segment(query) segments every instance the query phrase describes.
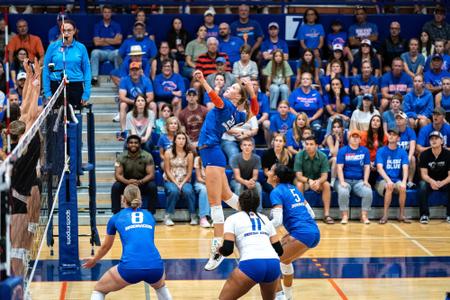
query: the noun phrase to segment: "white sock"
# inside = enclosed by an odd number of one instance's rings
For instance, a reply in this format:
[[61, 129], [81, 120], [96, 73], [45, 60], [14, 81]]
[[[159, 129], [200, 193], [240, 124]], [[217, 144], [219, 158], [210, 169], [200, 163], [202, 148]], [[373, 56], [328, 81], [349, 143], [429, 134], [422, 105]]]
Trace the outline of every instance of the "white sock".
[[103, 300], [105, 299], [105, 295], [102, 293], [98, 291], [96, 291], [94, 290], [91, 295], [91, 300]]
[[276, 292], [275, 296], [275, 300], [286, 300], [286, 298], [283, 291], [278, 291], [280, 292]]
[[158, 300], [172, 300], [172, 296], [171, 296], [170, 292], [166, 286], [164, 284], [164, 286], [158, 289], [155, 289], [157, 296]]
[[239, 196], [238, 196], [234, 193], [233, 193], [231, 198], [227, 200], [225, 200], [225, 203], [231, 207], [236, 210], [238, 210], [240, 209], [239, 204]]
[[282, 286], [285, 296], [287, 300], [292, 299], [292, 286], [288, 287], [283, 284], [282, 285]]

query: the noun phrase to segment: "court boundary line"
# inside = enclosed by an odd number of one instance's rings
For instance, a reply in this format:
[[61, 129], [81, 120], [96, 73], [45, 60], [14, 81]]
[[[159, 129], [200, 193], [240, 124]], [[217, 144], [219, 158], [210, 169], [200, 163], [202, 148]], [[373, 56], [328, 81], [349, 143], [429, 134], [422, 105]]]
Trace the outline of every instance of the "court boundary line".
[[[404, 239], [401, 237], [385, 237], [379, 236], [381, 237], [326, 237], [320, 239], [322, 240], [391, 240]], [[208, 241], [211, 239], [201, 238], [197, 239], [195, 238], [155, 238], [155, 241]], [[431, 237], [425, 236], [409, 236], [408, 239], [443, 239], [447, 240], [450, 239], [450, 236], [446, 237], [432, 236]], [[396, 224], [391, 224], [394, 225]]]
[[414, 238], [412, 237], [396, 224], [389, 223], [395, 228], [409, 240], [419, 248], [423, 251], [429, 256], [435, 256], [434, 254], [419, 242]]
[[347, 296], [346, 295], [336, 282], [335, 282], [333, 278], [327, 278], [327, 280], [332, 286], [341, 298], [343, 300], [348, 300]]
[[65, 300], [68, 286], [68, 282], [67, 281], [63, 281], [61, 285], [59, 300]]

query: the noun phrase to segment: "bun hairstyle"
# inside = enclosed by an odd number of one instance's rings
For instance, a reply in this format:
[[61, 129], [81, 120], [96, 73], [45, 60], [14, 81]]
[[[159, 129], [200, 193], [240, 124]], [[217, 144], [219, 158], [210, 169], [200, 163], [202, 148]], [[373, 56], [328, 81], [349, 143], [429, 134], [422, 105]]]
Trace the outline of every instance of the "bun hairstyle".
[[288, 183], [292, 184], [294, 180], [295, 176], [295, 172], [292, 169], [285, 165], [281, 164], [277, 164], [275, 167], [275, 172], [274, 170], [275, 175], [279, 178], [280, 183]]
[[127, 206], [132, 208], [135, 209], [139, 208], [142, 204], [141, 192], [140, 192], [139, 188], [135, 185], [128, 185], [125, 189], [123, 195]]

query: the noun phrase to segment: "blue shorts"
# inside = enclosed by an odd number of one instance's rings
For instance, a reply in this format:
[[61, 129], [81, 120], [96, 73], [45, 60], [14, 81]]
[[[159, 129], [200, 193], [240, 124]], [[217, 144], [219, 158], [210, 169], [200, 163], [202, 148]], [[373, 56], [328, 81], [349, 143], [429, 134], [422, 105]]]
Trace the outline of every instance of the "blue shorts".
[[313, 248], [317, 246], [320, 241], [320, 231], [309, 231], [295, 230], [297, 231], [289, 232], [291, 236], [305, 245], [309, 248]]
[[199, 153], [204, 167], [210, 166], [214, 166], [221, 167], [225, 168], [227, 164], [226, 158], [224, 154], [219, 145], [214, 145], [216, 146], [208, 146], [199, 150]]
[[125, 281], [131, 284], [135, 284], [141, 281], [144, 281], [149, 284], [153, 284], [159, 281], [162, 277], [164, 273], [164, 268], [148, 269], [129, 269], [123, 266], [119, 263], [117, 266], [118, 273]]
[[251, 260], [240, 261], [238, 267], [241, 271], [255, 282], [258, 283], [267, 283], [272, 282], [279, 278], [281, 274], [280, 269], [280, 259], [249, 259]]

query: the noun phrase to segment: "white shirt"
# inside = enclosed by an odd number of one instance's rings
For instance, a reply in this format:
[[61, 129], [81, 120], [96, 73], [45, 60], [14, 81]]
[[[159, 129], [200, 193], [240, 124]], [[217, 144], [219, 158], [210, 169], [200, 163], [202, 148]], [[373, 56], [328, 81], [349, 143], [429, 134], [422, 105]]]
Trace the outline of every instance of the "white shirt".
[[[258, 122], [256, 116], [252, 116], [248, 121], [243, 124], [239, 126], [233, 127], [233, 129], [238, 130], [244, 132], [244, 133], [253, 129], [257, 129], [258, 127]], [[231, 141], [235, 141], [237, 140], [236, 137], [225, 132], [222, 136], [223, 141], [224, 140]]]
[[250, 216], [245, 212], [240, 211], [230, 216], [226, 219], [224, 226], [224, 233], [231, 233], [235, 235], [236, 247], [238, 248], [240, 255], [240, 261], [255, 259], [279, 259], [279, 258], [270, 241], [270, 237], [275, 236], [277, 233], [273, 225], [265, 215], [258, 213], [258, 216], [251, 212]]

